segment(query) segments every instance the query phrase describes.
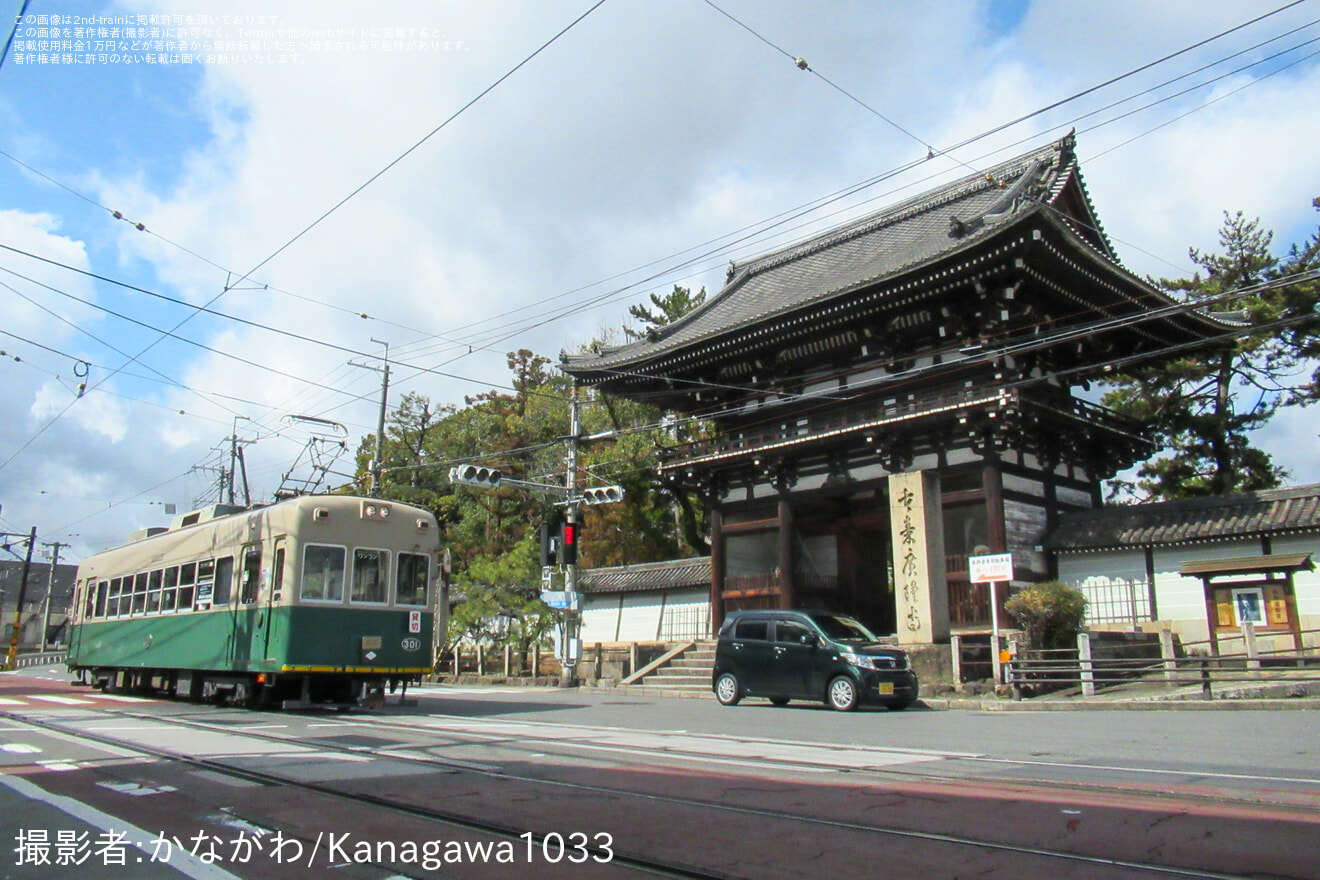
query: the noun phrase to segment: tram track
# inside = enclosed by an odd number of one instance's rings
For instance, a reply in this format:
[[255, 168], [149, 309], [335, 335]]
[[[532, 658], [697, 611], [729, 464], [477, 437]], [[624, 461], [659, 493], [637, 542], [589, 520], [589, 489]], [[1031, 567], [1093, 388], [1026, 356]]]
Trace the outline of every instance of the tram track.
[[[707, 810], [731, 820], [748, 820], [764, 830], [767, 823], [790, 823], [798, 834], [804, 828], [825, 832], [842, 832], [936, 846], [966, 848], [983, 855], [1000, 855], [1116, 872], [1115, 876], [1189, 877], [1210, 880], [1244, 880], [1265, 875], [1224, 873], [1161, 863], [1114, 858], [951, 833], [916, 830], [736, 804], [514, 773], [473, 762], [452, 760], [419, 753], [427, 745], [401, 743], [395, 747], [368, 750], [377, 758], [400, 761], [452, 774], [467, 773], [490, 780], [574, 791], [585, 795], [627, 799], [660, 807]], [[285, 774], [236, 766], [221, 759], [191, 756], [41, 718], [32, 718], [15, 711], [3, 711], [0, 715], [32, 726], [139, 753], [157, 759], [266, 786], [286, 786], [320, 796], [389, 811], [455, 829], [544, 846], [550, 836], [535, 829], [461, 812], [350, 790], [328, 783], [295, 779]], [[330, 753], [361, 758], [365, 749], [312, 738], [173, 716], [161, 716], [124, 709], [108, 709], [106, 715], [132, 721], [199, 730]], [[610, 849], [611, 864], [653, 876], [729, 880], [748, 876], [615, 848]], [[419, 724], [392, 723], [390, 727], [422, 735], [453, 736], [455, 732]], [[904, 777], [949, 784], [949, 778], [902, 771]], [[604, 849], [588, 847], [585, 851], [597, 859], [607, 855]], [[682, 755], [667, 756], [682, 761]]]

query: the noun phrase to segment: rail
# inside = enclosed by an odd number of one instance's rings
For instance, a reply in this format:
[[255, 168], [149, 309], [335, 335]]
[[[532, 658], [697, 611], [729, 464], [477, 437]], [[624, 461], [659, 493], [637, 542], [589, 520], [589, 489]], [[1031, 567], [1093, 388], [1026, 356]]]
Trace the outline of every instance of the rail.
[[[1182, 687], [1199, 684], [1203, 698], [1213, 699], [1215, 686], [1254, 684], [1301, 684], [1320, 682], [1320, 648], [1312, 647], [1295, 650], [1258, 650], [1249, 623], [1245, 628], [1244, 648], [1242, 652], [1213, 654], [1198, 649], [1209, 646], [1209, 642], [1186, 643], [1177, 651], [1170, 631], [1160, 633], [1160, 657], [1093, 657], [1088, 634], [1080, 634], [1077, 649], [1037, 650], [1015, 654], [1004, 667], [1005, 682], [1012, 687], [1014, 698], [1021, 699], [1024, 690], [1049, 691], [1067, 687], [1080, 687], [1084, 697], [1094, 696], [1101, 689], [1139, 681]], [[1318, 634], [1320, 630], [1303, 630], [1302, 636]]]

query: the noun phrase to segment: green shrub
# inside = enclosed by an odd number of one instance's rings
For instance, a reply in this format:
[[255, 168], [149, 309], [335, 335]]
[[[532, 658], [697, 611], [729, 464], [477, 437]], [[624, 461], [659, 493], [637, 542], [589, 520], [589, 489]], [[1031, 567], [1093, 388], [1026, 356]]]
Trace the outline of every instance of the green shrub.
[[1056, 581], [1035, 584], [1016, 593], [1005, 604], [1005, 610], [1026, 632], [1031, 645], [1037, 649], [1058, 649], [1075, 647], [1077, 634], [1081, 631], [1087, 600], [1080, 590]]

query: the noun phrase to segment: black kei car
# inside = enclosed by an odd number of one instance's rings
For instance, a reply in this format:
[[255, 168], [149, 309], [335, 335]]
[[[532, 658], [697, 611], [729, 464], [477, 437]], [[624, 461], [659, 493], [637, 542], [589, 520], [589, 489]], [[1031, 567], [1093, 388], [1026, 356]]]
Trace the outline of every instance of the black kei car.
[[779, 707], [794, 699], [820, 701], [837, 710], [850, 711], [862, 703], [878, 703], [892, 710], [903, 710], [918, 698], [919, 682], [906, 652], [880, 643], [878, 638], [858, 622], [844, 615], [821, 611], [756, 610], [732, 613], [723, 623], [718, 638], [712, 688], [721, 705], [734, 706], [745, 696], [765, 697]]

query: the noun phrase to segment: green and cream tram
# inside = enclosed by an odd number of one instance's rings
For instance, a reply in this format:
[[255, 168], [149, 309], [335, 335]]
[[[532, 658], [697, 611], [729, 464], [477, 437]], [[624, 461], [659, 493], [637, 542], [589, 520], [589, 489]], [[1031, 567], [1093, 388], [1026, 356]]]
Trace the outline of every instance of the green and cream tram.
[[447, 613], [447, 597], [438, 596], [438, 526], [431, 512], [400, 503], [354, 496], [300, 496], [253, 510], [219, 506], [179, 516], [169, 529], [150, 529], [125, 545], [91, 556], [79, 566], [68, 667], [99, 687], [182, 689], [193, 699], [224, 698], [248, 705], [377, 702], [385, 686], [412, 683], [431, 670], [434, 612]]

